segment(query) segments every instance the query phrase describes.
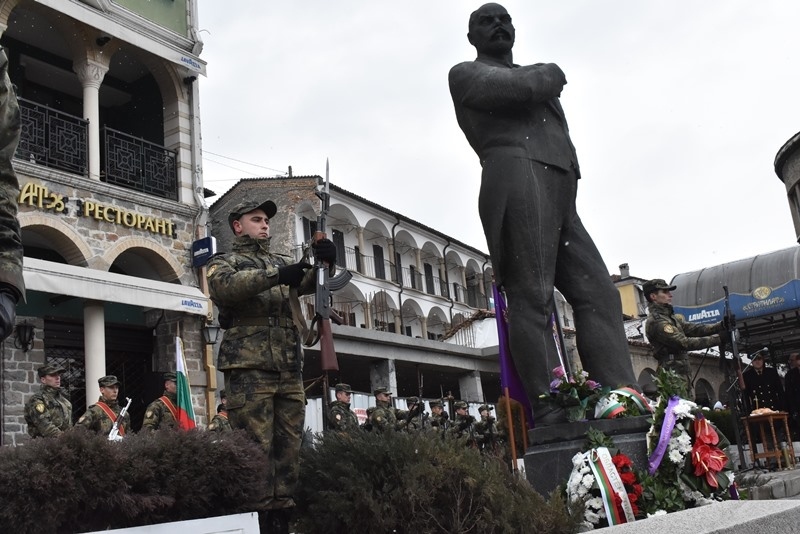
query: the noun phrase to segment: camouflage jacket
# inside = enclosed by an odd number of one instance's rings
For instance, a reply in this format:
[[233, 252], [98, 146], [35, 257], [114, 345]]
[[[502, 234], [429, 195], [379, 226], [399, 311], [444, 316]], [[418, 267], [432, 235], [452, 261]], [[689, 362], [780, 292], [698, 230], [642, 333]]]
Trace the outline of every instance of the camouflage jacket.
[[396, 409], [386, 402], [378, 401], [375, 406], [369, 414], [369, 421], [373, 431], [395, 430], [397, 423]]
[[[165, 403], [159, 398], [149, 404], [146, 410], [142, 426], [142, 430], [153, 431], [163, 428], [169, 428], [178, 429], [177, 421], [172, 413]], [[172, 403], [177, 408], [177, 403], [176, 394], [172, 394], [165, 391], [162, 396], [166, 396]]]
[[221, 411], [214, 416], [209, 424], [207, 428], [208, 431], [225, 432], [232, 431], [232, 427], [230, 422], [228, 418], [227, 411]]
[[494, 417], [487, 418], [481, 417], [481, 419], [474, 424], [474, 432], [478, 441], [483, 443], [487, 443], [500, 440], [498, 425]]
[[723, 330], [722, 323], [717, 323], [709, 325], [687, 322], [681, 314], [674, 314], [672, 305], [663, 305], [651, 302], [648, 306], [648, 317], [646, 323], [646, 333], [648, 340], [653, 347], [653, 354], [659, 361], [670, 355], [685, 355], [686, 352], [720, 345], [720, 338], [718, 334]]
[[[103, 409], [98, 404], [102, 402], [118, 417], [122, 408], [117, 401], [107, 401], [104, 397], [100, 396], [97, 404], [90, 406], [84, 414], [77, 420], [76, 427], [80, 426], [88, 429], [100, 434], [108, 435], [112, 430], [114, 422]], [[121, 436], [130, 429], [130, 415], [126, 412], [121, 421], [119, 427], [125, 430], [120, 430]]]
[[[208, 263], [207, 276], [211, 298], [229, 323], [220, 346], [218, 357], [218, 368], [223, 371], [233, 369], [257, 369], [269, 371], [302, 371], [302, 357], [289, 303], [289, 287], [278, 283], [278, 268], [290, 263], [290, 258], [269, 253], [269, 239], [254, 239], [248, 236], [239, 236], [234, 239], [232, 253], [215, 255]], [[313, 270], [309, 269], [298, 294], [310, 293], [314, 290]]]
[[32, 438], [56, 436], [72, 427], [72, 406], [70, 401], [66, 396], [61, 388], [55, 388], [48, 386], [42, 385], [41, 390], [33, 395], [25, 405], [25, 417], [28, 427], [28, 433]]
[[350, 404], [338, 400], [331, 402], [328, 415], [329, 427], [332, 430], [343, 431], [347, 432], [354, 431], [359, 429], [359, 425], [357, 416], [350, 408]]
[[442, 412], [440, 415], [432, 414], [430, 418], [429, 426], [439, 431], [443, 431], [450, 426], [449, 417], [448, 412]]
[[11, 163], [20, 137], [20, 111], [16, 97], [7, 73], [8, 61], [6, 54], [0, 51], [0, 283], [7, 284], [14, 289], [20, 301], [24, 298], [25, 290], [22, 271], [23, 255], [19, 223], [17, 218], [18, 198], [20, 193], [19, 182]]
[[449, 435], [456, 437], [467, 437], [471, 440], [475, 440], [477, 436], [475, 432], [475, 417], [471, 415], [460, 416], [462, 415], [456, 415], [452, 423], [447, 430]]

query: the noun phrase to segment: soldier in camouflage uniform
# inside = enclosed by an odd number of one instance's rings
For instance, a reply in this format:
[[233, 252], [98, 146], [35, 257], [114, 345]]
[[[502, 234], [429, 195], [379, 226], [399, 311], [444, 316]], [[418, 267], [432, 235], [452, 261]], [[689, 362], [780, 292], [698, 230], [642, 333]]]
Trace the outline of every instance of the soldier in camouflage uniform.
[[379, 432], [390, 430], [395, 430], [397, 425], [397, 411], [392, 405], [391, 393], [388, 388], [382, 387], [374, 390], [374, 395], [376, 399], [376, 406], [370, 409], [368, 412], [369, 423], [372, 431]]
[[16, 304], [25, 296], [25, 288], [22, 271], [23, 263], [23, 248], [21, 242], [20, 227], [17, 219], [19, 183], [11, 162], [20, 137], [20, 113], [17, 99], [7, 73], [8, 60], [4, 52], [0, 51], [0, 341], [9, 336], [14, 328], [16, 316]]
[[[227, 218], [235, 237], [231, 253], [215, 255], [208, 263], [207, 272], [210, 296], [228, 322], [218, 355], [218, 367], [224, 374], [229, 419], [234, 429], [245, 429], [261, 446], [269, 459], [270, 475], [265, 479], [267, 500], [259, 505], [259, 520], [262, 526], [272, 532], [288, 532], [288, 511], [295, 506], [293, 496], [299, 473], [299, 456], [304, 427], [305, 397], [302, 380], [302, 352], [297, 329], [294, 325], [289, 300], [290, 288], [298, 289], [298, 294], [312, 293], [314, 289], [313, 269], [307, 262], [291, 263], [291, 258], [272, 253], [270, 247], [269, 221], [277, 212], [277, 207], [271, 200], [263, 202], [245, 201], [234, 207]], [[313, 246], [316, 259], [334, 265], [336, 258], [336, 247], [329, 239], [322, 239]]]
[[[98, 380], [100, 395], [98, 402], [88, 408], [76, 423], [76, 427], [83, 427], [100, 434], [109, 435], [115, 422], [118, 418], [122, 408], [118, 402], [119, 382], [115, 375], [107, 375]], [[118, 426], [119, 435], [123, 437], [130, 428], [130, 415], [126, 412]]]
[[166, 372], [163, 375], [165, 389], [162, 396], [150, 403], [146, 410], [143, 422], [142, 430], [152, 432], [164, 428], [179, 430], [180, 428], [177, 422], [177, 376], [175, 372]]
[[63, 368], [53, 365], [45, 365], [36, 369], [41, 383], [41, 390], [33, 395], [25, 405], [25, 417], [28, 427], [28, 433], [32, 438], [43, 437], [55, 437], [72, 427], [72, 404], [61, 388], [61, 374], [65, 372]]
[[479, 406], [479, 412], [482, 418], [474, 424], [474, 430], [477, 443], [482, 451], [493, 451], [498, 450], [500, 441], [499, 429], [495, 419], [491, 414], [493, 408], [486, 404]]
[[648, 340], [653, 347], [653, 355], [658, 361], [658, 369], [672, 370], [683, 378], [687, 391], [687, 398], [692, 398], [691, 372], [687, 352], [717, 346], [730, 340], [727, 318], [723, 321], [709, 325], [688, 322], [682, 315], [673, 312], [671, 291], [677, 286], [670, 286], [662, 279], [654, 279], [643, 283], [643, 292], [648, 302], [648, 316], [645, 329]]
[[233, 431], [228, 417], [228, 414], [226, 405], [227, 401], [226, 391], [224, 389], [220, 391], [221, 402], [217, 408], [217, 414], [212, 419], [208, 426], [208, 431], [223, 432]]
[[328, 416], [329, 429], [344, 432], [349, 432], [359, 430], [359, 425], [357, 416], [350, 408], [350, 403], [352, 390], [349, 384], [340, 383], [335, 385], [335, 390], [336, 400], [330, 404]]
[[470, 445], [476, 446], [475, 422], [475, 418], [468, 413], [468, 404], [464, 401], [457, 401], [454, 403], [455, 413], [455, 417], [453, 422], [448, 431], [448, 435], [455, 438], [460, 438], [467, 437]]
[[412, 432], [423, 430], [427, 423], [428, 414], [423, 412], [424, 404], [417, 396], [407, 398], [407, 405], [409, 409], [407, 411], [397, 410], [396, 414], [398, 422], [397, 429]]
[[449, 417], [448, 413], [444, 409], [442, 400], [431, 400], [429, 404], [431, 412], [430, 423], [430, 427], [440, 432], [444, 432], [447, 428], [449, 424]]

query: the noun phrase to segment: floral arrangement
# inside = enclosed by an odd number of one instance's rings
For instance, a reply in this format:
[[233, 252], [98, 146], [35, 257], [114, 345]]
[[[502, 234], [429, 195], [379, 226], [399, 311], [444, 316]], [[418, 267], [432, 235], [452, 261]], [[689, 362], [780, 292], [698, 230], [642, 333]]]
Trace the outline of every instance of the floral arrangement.
[[[552, 373], [554, 378], [551, 382], [549, 396], [550, 401], [565, 408], [567, 413], [567, 420], [574, 421], [585, 419], [588, 410], [593, 407], [602, 393], [602, 386], [597, 382], [588, 378], [588, 373], [582, 370], [572, 373], [567, 372], [560, 366], [553, 369]], [[547, 394], [541, 396], [546, 398]]]
[[734, 477], [724, 450], [729, 444], [728, 439], [706, 419], [698, 405], [675, 395], [677, 375], [671, 371], [660, 370], [656, 381], [661, 395], [655, 408], [653, 423], [647, 435], [649, 462], [649, 476], [643, 480], [648, 515], [661, 511], [670, 512], [732, 497], [736, 499]]
[[573, 468], [566, 487], [567, 497], [570, 505], [583, 513], [582, 524], [583, 529], [588, 530], [634, 521], [638, 517], [644, 517], [638, 505], [644, 492], [630, 458], [618, 451], [612, 456], [610, 451], [615, 449], [612, 440], [597, 430], [590, 429], [588, 450], [577, 454], [572, 458]]
[[606, 419], [622, 417], [630, 417], [651, 414], [653, 410], [648, 400], [639, 392], [629, 387], [623, 387], [609, 392], [598, 400], [595, 409], [595, 419]]

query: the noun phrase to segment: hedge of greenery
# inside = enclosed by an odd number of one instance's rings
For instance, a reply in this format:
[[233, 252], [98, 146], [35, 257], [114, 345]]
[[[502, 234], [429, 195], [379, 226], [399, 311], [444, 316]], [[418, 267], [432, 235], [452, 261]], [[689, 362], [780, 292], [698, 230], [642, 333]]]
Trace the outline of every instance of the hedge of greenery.
[[368, 532], [404, 534], [450, 533], [497, 534], [529, 533], [556, 534], [576, 532], [576, 522], [568, 513], [563, 499], [554, 492], [548, 501], [537, 493], [525, 479], [513, 474], [507, 464], [494, 456], [483, 456], [460, 440], [442, 440], [437, 434], [375, 433], [358, 432], [351, 434], [330, 433], [318, 438], [317, 447], [303, 449], [299, 487], [296, 531], [305, 534]]
[[161, 431], [151, 435], [130, 435], [120, 442], [109, 442], [105, 437], [76, 429], [56, 438], [33, 440], [24, 446], [0, 449], [0, 532], [20, 534], [74, 533], [193, 519], [251, 511], [262, 496], [258, 491], [266, 474], [266, 461], [262, 450], [240, 432], [228, 433], [222, 440], [217, 433]]

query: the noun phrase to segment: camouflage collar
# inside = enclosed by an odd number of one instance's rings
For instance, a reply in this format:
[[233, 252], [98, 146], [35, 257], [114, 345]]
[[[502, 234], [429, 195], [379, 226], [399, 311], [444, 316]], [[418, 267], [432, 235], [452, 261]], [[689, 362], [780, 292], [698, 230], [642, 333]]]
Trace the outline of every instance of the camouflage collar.
[[271, 238], [255, 239], [247, 235], [235, 237], [232, 246], [232, 251], [240, 253], [243, 252], [255, 252], [262, 251], [268, 254], [270, 250], [270, 244]]

